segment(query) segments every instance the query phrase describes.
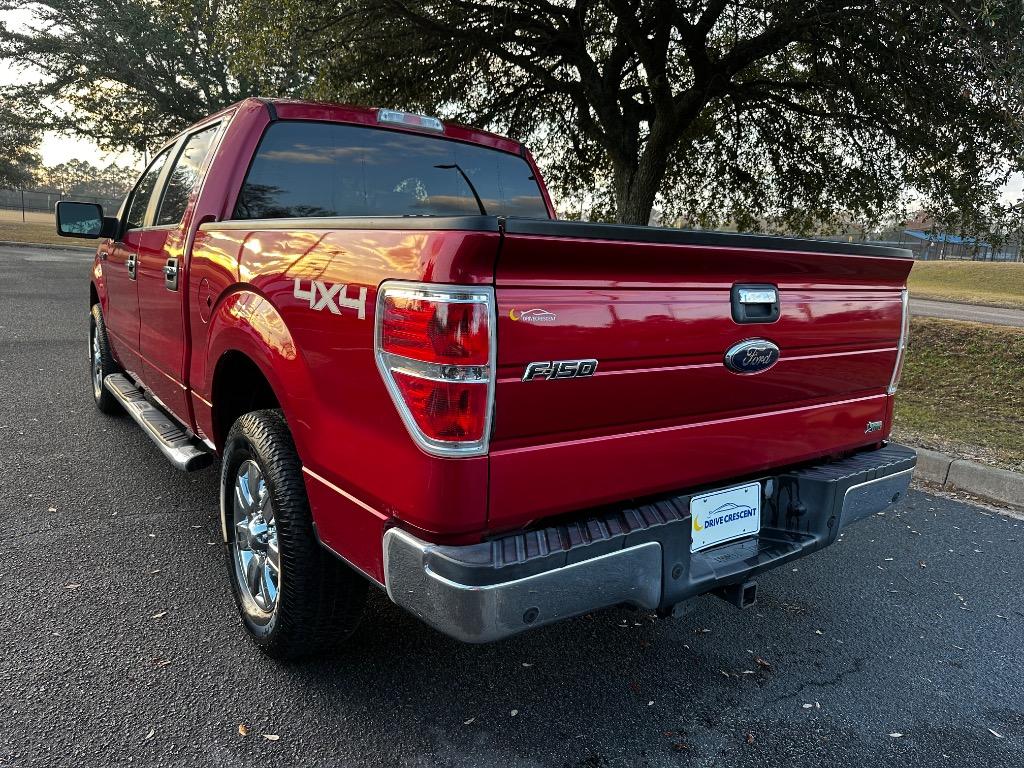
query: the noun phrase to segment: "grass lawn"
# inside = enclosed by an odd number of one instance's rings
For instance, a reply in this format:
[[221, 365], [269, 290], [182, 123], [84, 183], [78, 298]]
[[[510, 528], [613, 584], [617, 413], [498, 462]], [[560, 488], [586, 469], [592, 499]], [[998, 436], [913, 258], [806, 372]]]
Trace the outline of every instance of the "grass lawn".
[[909, 351], [896, 401], [896, 437], [920, 446], [936, 449], [961, 458], [968, 458], [1024, 472], [1024, 387], [1021, 376], [1024, 366], [1024, 329], [945, 320], [920, 318], [912, 321]]
[[30, 220], [26, 222], [0, 218], [0, 241], [9, 241], [29, 243], [38, 243], [57, 244], [69, 247], [81, 246], [83, 243], [95, 247], [95, 241], [81, 240], [61, 237], [56, 234], [53, 217], [49, 216], [46, 221]]
[[909, 282], [911, 296], [921, 298], [1024, 308], [1024, 263], [1004, 263], [957, 261], [917, 261], [914, 266]]

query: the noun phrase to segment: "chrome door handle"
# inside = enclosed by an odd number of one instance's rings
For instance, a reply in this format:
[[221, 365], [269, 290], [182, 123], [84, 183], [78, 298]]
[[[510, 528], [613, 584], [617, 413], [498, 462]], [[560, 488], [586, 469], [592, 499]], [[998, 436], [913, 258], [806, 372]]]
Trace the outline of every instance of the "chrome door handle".
[[169, 258], [166, 262], [163, 268], [163, 272], [165, 281], [165, 286], [168, 290], [177, 291], [178, 287], [178, 276], [179, 270], [178, 263], [176, 258]]
[[131, 254], [128, 258], [125, 263], [130, 279], [136, 279], [137, 258], [135, 254]]

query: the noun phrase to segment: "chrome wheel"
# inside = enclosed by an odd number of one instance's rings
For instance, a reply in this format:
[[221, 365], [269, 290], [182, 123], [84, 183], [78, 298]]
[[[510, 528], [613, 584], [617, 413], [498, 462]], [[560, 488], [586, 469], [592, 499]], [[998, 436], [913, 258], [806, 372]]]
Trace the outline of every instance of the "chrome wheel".
[[92, 375], [94, 390], [94, 396], [98, 400], [103, 393], [103, 364], [101, 350], [99, 342], [99, 330], [95, 322], [92, 325], [91, 354], [91, 359]]
[[274, 511], [267, 484], [259, 465], [251, 459], [246, 459], [238, 468], [234, 484], [233, 546], [236, 577], [246, 602], [254, 606], [257, 613], [268, 619], [272, 616], [277, 605], [280, 588], [280, 559]]

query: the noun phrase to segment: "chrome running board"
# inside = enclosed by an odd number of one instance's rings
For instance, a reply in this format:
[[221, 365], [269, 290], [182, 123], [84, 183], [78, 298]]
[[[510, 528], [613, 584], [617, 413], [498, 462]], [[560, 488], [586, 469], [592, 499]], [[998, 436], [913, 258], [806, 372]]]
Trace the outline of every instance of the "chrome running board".
[[177, 421], [146, 399], [142, 389], [125, 374], [111, 374], [104, 378], [104, 386], [121, 404], [125, 410], [157, 446], [166, 458], [177, 468], [184, 471], [194, 471], [208, 466], [212, 463], [214, 455], [187, 434]]

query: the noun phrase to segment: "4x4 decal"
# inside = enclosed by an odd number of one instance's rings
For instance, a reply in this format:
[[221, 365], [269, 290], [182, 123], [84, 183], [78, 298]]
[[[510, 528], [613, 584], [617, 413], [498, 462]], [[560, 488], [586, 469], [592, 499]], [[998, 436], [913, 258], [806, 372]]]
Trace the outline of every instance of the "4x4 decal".
[[359, 287], [358, 298], [348, 298], [347, 293], [347, 284], [336, 283], [332, 284], [316, 280], [310, 281], [310, 288], [307, 290], [302, 287], [303, 280], [295, 277], [294, 282], [293, 294], [296, 299], [308, 300], [310, 309], [320, 311], [327, 310], [334, 314], [341, 314], [341, 309], [352, 309], [357, 311], [359, 320], [366, 319], [366, 299], [367, 291], [366, 287]]

